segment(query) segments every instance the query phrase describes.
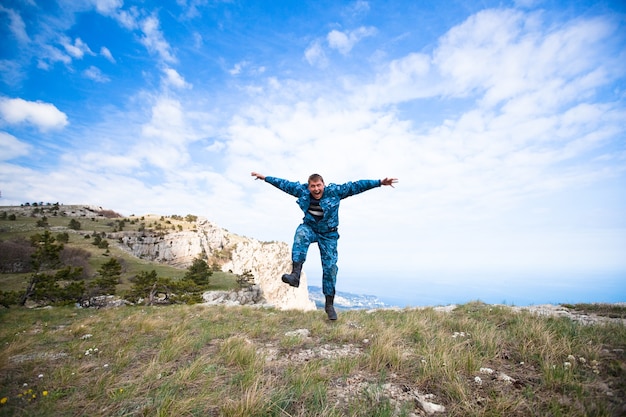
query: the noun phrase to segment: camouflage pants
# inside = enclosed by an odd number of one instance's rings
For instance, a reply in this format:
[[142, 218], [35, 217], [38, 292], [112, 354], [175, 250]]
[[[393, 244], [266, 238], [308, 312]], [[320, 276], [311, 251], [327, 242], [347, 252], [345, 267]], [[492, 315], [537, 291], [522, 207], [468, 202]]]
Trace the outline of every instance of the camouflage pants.
[[338, 259], [337, 243], [339, 236], [337, 231], [326, 233], [317, 233], [309, 226], [305, 224], [300, 224], [296, 230], [292, 250], [292, 262], [305, 262], [309, 246], [313, 243], [317, 243], [320, 251], [322, 268], [323, 273], [322, 282], [323, 291], [324, 295], [335, 296], [335, 290], [336, 278], [338, 269], [336, 264]]

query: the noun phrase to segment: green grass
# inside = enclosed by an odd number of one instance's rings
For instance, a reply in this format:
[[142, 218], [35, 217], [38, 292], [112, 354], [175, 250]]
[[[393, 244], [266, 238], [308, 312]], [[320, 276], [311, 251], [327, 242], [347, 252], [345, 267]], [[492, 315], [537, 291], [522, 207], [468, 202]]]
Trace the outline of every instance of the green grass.
[[[415, 395], [432, 395], [429, 401], [446, 407], [445, 416], [619, 416], [626, 397], [626, 330], [622, 324], [582, 325], [568, 320], [542, 317], [472, 302], [446, 314], [431, 309], [375, 312], [343, 311], [336, 323], [326, 321], [322, 311], [303, 312], [253, 308], [188, 305], [160, 307], [126, 307], [98, 310], [64, 307], [40, 309], [13, 308], [0, 311], [0, 400], [0, 416], [117, 415], [248, 416], [404, 416], [420, 413]], [[309, 329], [309, 337], [284, 335], [296, 329]], [[503, 373], [515, 380], [509, 384], [497, 378]], [[495, 371], [487, 375], [484, 368]]]

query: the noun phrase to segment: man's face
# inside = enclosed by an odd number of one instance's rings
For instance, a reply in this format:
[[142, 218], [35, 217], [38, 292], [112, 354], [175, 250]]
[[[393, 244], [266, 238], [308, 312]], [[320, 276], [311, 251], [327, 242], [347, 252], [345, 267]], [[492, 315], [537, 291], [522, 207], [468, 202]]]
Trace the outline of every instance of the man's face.
[[315, 181], [310, 181], [308, 184], [308, 188], [311, 194], [315, 199], [319, 199], [322, 197], [324, 189], [325, 186], [323, 182], [319, 180]]

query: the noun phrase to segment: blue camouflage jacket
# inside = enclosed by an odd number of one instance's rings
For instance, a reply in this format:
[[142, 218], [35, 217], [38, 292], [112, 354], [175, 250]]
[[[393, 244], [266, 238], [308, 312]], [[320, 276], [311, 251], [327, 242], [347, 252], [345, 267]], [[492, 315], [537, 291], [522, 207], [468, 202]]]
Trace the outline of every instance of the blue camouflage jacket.
[[315, 231], [319, 233], [326, 233], [337, 230], [339, 219], [338, 215], [340, 200], [363, 192], [381, 186], [381, 180], [360, 180], [339, 185], [331, 183], [325, 186], [323, 194], [320, 200], [320, 205], [324, 212], [323, 218], [318, 222], [308, 211], [311, 198], [307, 183], [292, 182], [287, 180], [274, 177], [266, 176], [265, 181], [285, 192], [293, 196], [298, 198], [297, 203], [304, 213], [303, 223], [307, 224]]

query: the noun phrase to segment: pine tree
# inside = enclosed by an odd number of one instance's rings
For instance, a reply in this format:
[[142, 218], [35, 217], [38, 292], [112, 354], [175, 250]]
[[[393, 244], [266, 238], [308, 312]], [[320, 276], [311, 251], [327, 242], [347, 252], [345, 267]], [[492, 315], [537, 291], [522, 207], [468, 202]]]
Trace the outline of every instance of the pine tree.
[[208, 265], [206, 261], [200, 257], [197, 257], [193, 262], [184, 276], [183, 280], [190, 280], [200, 287], [204, 287], [208, 286], [212, 272]]
[[97, 291], [98, 294], [105, 294], [114, 295], [116, 291], [116, 286], [119, 282], [122, 271], [122, 264], [115, 258], [111, 258], [110, 260], [103, 264], [98, 271], [99, 277], [94, 282], [93, 286]]
[[31, 262], [35, 271], [28, 282], [27, 287], [20, 300], [20, 305], [25, 305], [26, 301], [35, 293], [38, 283], [47, 279], [44, 271], [55, 269], [60, 266], [60, 252], [63, 248], [63, 244], [59, 244], [55, 243], [56, 240], [48, 230], [41, 234], [36, 234], [31, 236], [31, 244], [35, 249]]

